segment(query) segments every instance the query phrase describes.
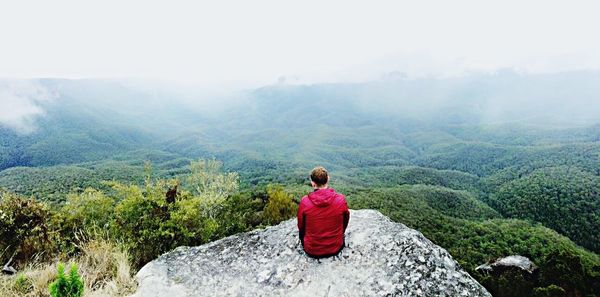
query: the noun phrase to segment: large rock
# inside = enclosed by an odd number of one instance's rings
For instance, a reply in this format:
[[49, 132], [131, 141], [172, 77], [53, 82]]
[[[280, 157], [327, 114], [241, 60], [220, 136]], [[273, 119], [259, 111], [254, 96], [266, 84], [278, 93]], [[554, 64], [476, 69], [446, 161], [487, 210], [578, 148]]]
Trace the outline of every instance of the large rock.
[[477, 267], [476, 271], [481, 274], [486, 276], [484, 283], [486, 287], [493, 296], [503, 297], [502, 296], [534, 296], [534, 288], [540, 286], [545, 287], [545, 285], [541, 285], [539, 281], [539, 272], [537, 266], [527, 258], [519, 255], [512, 255], [507, 257], [499, 258]]
[[272, 227], [232, 236], [199, 247], [180, 247], [147, 264], [138, 273], [139, 288], [134, 296], [491, 296], [488, 292], [458, 265], [445, 250], [435, 245], [420, 233], [401, 224], [392, 222], [380, 213], [372, 210], [351, 211], [350, 223], [346, 233], [347, 246], [339, 256], [318, 260], [306, 257], [298, 240], [295, 218]]
[[529, 274], [533, 273], [537, 270], [537, 266], [531, 261], [527, 258], [519, 255], [511, 255], [511, 256], [500, 258], [477, 267], [476, 270], [481, 273], [491, 274], [495, 274], [503, 272], [507, 270], [515, 270]]

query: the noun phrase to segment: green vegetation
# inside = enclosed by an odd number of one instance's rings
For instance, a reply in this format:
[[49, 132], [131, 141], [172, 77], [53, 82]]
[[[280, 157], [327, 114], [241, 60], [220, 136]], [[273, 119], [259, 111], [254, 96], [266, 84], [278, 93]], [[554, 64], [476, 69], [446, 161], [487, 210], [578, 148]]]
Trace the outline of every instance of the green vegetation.
[[163, 181], [149, 182], [143, 188], [135, 185], [114, 184], [119, 201], [114, 210], [114, 228], [115, 234], [124, 240], [124, 244], [138, 264], [145, 264], [160, 254], [181, 245], [198, 245], [220, 237], [224, 231], [218, 220], [226, 206], [225, 201], [234, 192], [237, 185], [235, 176], [229, 178], [215, 172], [217, 166], [209, 162], [209, 166], [199, 168], [191, 175], [190, 179], [193, 183], [194, 192], [181, 192], [171, 203], [164, 198], [168, 188], [175, 186], [176, 182]]
[[48, 206], [41, 202], [4, 192], [0, 194], [0, 250], [2, 250], [2, 260], [6, 261], [12, 257], [18, 260], [30, 259], [40, 252], [51, 249], [52, 245], [51, 218], [52, 214]]
[[139, 267], [165, 252], [182, 245], [195, 246], [226, 236], [248, 230], [264, 224], [273, 224], [294, 216], [297, 208], [290, 195], [280, 186], [265, 186], [251, 190], [239, 191], [239, 176], [235, 173], [222, 173], [222, 163], [215, 160], [191, 161], [190, 171], [183, 179], [153, 179], [151, 166], [146, 166], [145, 181], [143, 185], [128, 184], [112, 181], [103, 183], [111, 189], [106, 191], [89, 188], [77, 194], [69, 194], [65, 202], [57, 205], [51, 205], [28, 198], [4, 192], [0, 201], [0, 243], [5, 255], [12, 255], [17, 264], [23, 264], [35, 256], [43, 255], [46, 260], [61, 255], [74, 255], [80, 252], [77, 246], [78, 237], [96, 237], [105, 234], [112, 238], [128, 251], [135, 266]]
[[263, 219], [266, 223], [270, 225], [277, 224], [282, 221], [295, 216], [298, 210], [298, 204], [294, 203], [293, 198], [290, 194], [286, 193], [282, 187], [278, 185], [274, 186], [272, 185], [267, 188], [268, 202], [264, 209], [263, 214]]
[[13, 289], [16, 293], [24, 295], [33, 290], [33, 285], [30, 279], [22, 273], [20, 273], [16, 278], [14, 281]]
[[527, 219], [541, 223], [569, 237], [579, 244], [595, 252], [600, 252], [600, 194], [600, 177], [575, 167], [560, 166], [538, 169], [529, 174], [506, 183], [499, 187], [490, 197], [488, 203], [493, 207], [508, 217]]
[[64, 264], [60, 263], [58, 265], [58, 271], [57, 278], [49, 287], [51, 297], [80, 297], [83, 295], [84, 287], [83, 283], [77, 271], [77, 264], [72, 264], [69, 271], [68, 275], [65, 275], [64, 268]]
[[[61, 99], [42, 107], [47, 114], [37, 120], [35, 133], [22, 135], [0, 126], [0, 230], [0, 262], [14, 257], [16, 268], [28, 272], [0, 282], [0, 295], [17, 296], [27, 290], [31, 296], [45, 296], [49, 282], [43, 271], [58, 261], [77, 260], [88, 292], [100, 290], [109, 297], [131, 292], [130, 272], [117, 267], [132, 265], [134, 270], [160, 254], [181, 245], [195, 245], [278, 222], [294, 216], [298, 199], [308, 192], [308, 171], [319, 164], [327, 167], [332, 174], [332, 186], [347, 195], [351, 208], [375, 208], [394, 219], [418, 230], [449, 252], [478, 280], [499, 296], [586, 296], [600, 296], [600, 232], [600, 126], [551, 126], [520, 122], [488, 124], [479, 116], [480, 97], [489, 93], [480, 86], [491, 86], [495, 93], [511, 89], [488, 78], [465, 82], [474, 86], [474, 90], [430, 108], [409, 104], [416, 98], [436, 98], [451, 89], [446, 83], [428, 79], [415, 84], [405, 81], [387, 83], [265, 87], [247, 94], [252, 100], [213, 115], [205, 111], [197, 112], [177, 102], [168, 106], [155, 97], [107, 82], [42, 81], [47, 87], [60, 86]], [[536, 282], [507, 277], [496, 279], [474, 272], [477, 266], [495, 258], [516, 254], [528, 257], [541, 269]], [[397, 95], [407, 97], [394, 107], [384, 103]], [[104, 271], [102, 279], [89, 278], [91, 269]], [[104, 248], [85, 250], [95, 242], [108, 242]], [[97, 253], [110, 260], [86, 260]], [[108, 268], [95, 265], [101, 262], [114, 263]], [[518, 83], [517, 75], [503, 78]], [[368, 90], [383, 90], [370, 97]], [[44, 266], [28, 269], [33, 262]]]

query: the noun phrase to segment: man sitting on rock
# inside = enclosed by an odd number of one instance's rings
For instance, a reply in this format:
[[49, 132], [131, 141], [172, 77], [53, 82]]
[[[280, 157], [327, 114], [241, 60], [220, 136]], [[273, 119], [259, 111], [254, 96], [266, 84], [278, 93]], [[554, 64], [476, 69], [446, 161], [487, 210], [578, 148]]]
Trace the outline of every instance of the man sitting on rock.
[[311, 183], [314, 190], [313, 192], [303, 197], [300, 203], [297, 215], [299, 234], [302, 245], [307, 255], [316, 258], [322, 258], [337, 255], [344, 247], [345, 243], [344, 238], [344, 234], [349, 222], [349, 212], [345, 196], [328, 187], [329, 177], [327, 170], [322, 167], [317, 167], [312, 170], [310, 177]]

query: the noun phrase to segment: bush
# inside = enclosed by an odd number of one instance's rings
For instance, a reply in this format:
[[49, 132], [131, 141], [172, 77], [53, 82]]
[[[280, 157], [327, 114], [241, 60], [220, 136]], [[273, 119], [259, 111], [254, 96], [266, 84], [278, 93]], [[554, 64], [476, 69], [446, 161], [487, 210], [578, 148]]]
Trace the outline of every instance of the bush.
[[171, 246], [168, 244], [173, 242], [173, 238], [163, 224], [169, 219], [169, 211], [168, 207], [161, 197], [157, 197], [148, 193], [144, 193], [138, 186], [123, 186], [115, 188], [125, 197], [115, 208], [114, 232], [123, 242], [125, 246], [130, 252], [132, 257], [139, 266], [151, 260], [156, 256], [165, 251]]
[[101, 192], [91, 188], [87, 188], [82, 194], [72, 194], [68, 196], [66, 204], [61, 208], [65, 218], [65, 227], [73, 231], [81, 230], [92, 231], [103, 230], [107, 228], [114, 214], [115, 203], [113, 199], [106, 196]]
[[121, 200], [116, 207], [113, 227], [116, 235], [123, 241], [125, 246], [130, 252], [137, 268], [152, 260], [159, 255], [176, 247], [184, 245], [199, 245], [230, 234], [229, 231], [236, 231], [241, 228], [237, 223], [233, 226], [227, 223], [229, 218], [222, 216], [231, 210], [227, 201], [238, 190], [238, 179], [237, 174], [228, 173], [224, 174], [219, 172], [221, 166], [220, 162], [200, 160], [191, 164], [192, 172], [186, 186], [191, 191], [184, 190], [176, 193], [174, 201], [167, 201], [166, 194], [169, 190], [173, 190], [175, 185], [179, 185], [179, 180], [162, 180], [152, 181], [148, 172], [145, 187], [114, 183], [113, 187]]
[[261, 197], [256, 197], [264, 194], [256, 189], [253, 191], [248, 191], [236, 194], [228, 198], [225, 202], [224, 207], [217, 218], [220, 223], [220, 227], [218, 237], [220, 237], [247, 231], [255, 228], [261, 225], [263, 222], [261, 211], [264, 209], [265, 205]]
[[56, 230], [61, 234], [57, 243], [62, 254], [70, 255], [74, 255], [79, 252], [77, 243], [84, 238], [99, 238], [109, 234], [112, 223], [114, 219], [115, 209], [115, 203], [114, 199], [95, 189], [89, 188], [82, 193], [68, 195], [66, 204], [56, 210], [52, 223]]
[[0, 250], [5, 252], [1, 255], [7, 258], [0, 260], [5, 262], [14, 254], [14, 262], [18, 264], [30, 259], [34, 256], [43, 252], [49, 255], [48, 251], [53, 250], [50, 235], [50, 231], [49, 222], [51, 215], [47, 206], [30, 198], [25, 198], [4, 192], [0, 194]]
[[81, 297], [83, 294], [84, 286], [82, 281], [77, 271], [77, 264], [72, 264], [70, 268], [69, 275], [65, 277], [64, 268], [64, 264], [60, 263], [58, 265], [58, 273], [57, 278], [49, 287], [51, 297]]
[[166, 203], [163, 196], [165, 191], [158, 191], [154, 189], [149, 191], [140, 191], [132, 190], [133, 195], [128, 196], [119, 203], [115, 209], [114, 231], [123, 241], [135, 261], [136, 266], [140, 266], [152, 260], [157, 256], [176, 247], [183, 245], [199, 245], [215, 239], [226, 234], [220, 230], [227, 225], [220, 222], [220, 215], [225, 209], [224, 202], [207, 201], [200, 197], [191, 196], [187, 193], [182, 194], [178, 200], [173, 203]]
[[284, 220], [286, 220], [295, 216], [298, 209], [298, 204], [294, 203], [293, 198], [291, 195], [284, 191], [283, 187], [279, 185], [271, 185], [267, 187], [268, 198], [268, 202], [263, 212], [264, 220], [267, 224], [276, 224]]

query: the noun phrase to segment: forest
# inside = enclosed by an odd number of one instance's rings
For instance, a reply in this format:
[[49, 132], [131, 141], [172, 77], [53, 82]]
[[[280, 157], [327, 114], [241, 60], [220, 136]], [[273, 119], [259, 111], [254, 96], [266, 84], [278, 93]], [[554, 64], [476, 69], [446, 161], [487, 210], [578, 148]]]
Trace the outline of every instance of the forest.
[[[501, 73], [489, 76], [473, 77], [461, 81], [433, 80], [334, 85], [270, 86], [250, 91], [245, 100], [211, 113], [205, 106], [192, 109], [181, 103], [161, 104], [174, 94], [150, 95], [115, 82], [99, 81], [40, 80], [35, 82], [61, 94], [55, 101], [40, 103], [47, 113], [37, 119], [34, 132], [24, 134], [0, 125], [0, 264], [11, 261], [22, 274], [17, 278], [0, 277], [0, 292], [10, 296], [46, 296], [39, 276], [44, 267], [59, 261], [78, 261], [83, 270], [95, 270], [99, 250], [112, 259], [99, 276], [85, 281], [87, 289], [117, 296], [126, 295], [135, 285], [125, 277], [156, 257], [181, 245], [199, 245], [233, 234], [272, 225], [295, 216], [298, 200], [310, 190], [308, 173], [317, 164], [329, 168], [334, 189], [346, 194], [351, 209], [372, 208], [418, 231], [448, 251], [476, 279], [497, 296], [600, 296], [600, 177], [600, 124], [593, 122], [567, 124], [547, 119], [554, 114], [528, 112], [526, 121], [511, 113], [501, 121], [480, 117], [481, 106], [468, 104], [478, 98], [492, 104], [497, 99], [485, 97], [489, 89], [508, 96], [515, 95], [501, 88], [506, 83], [533, 88], [526, 95], [545, 96], [556, 80], [595, 80], [598, 74], [574, 73], [550, 77]], [[510, 275], [494, 278], [477, 272], [474, 268], [491, 260], [510, 255], [528, 256], [540, 269], [535, 280]], [[437, 89], [463, 98], [469, 89], [471, 100], [445, 99], [438, 110], [430, 110], [427, 104], [410, 104], [413, 97], [433, 98]], [[401, 94], [393, 106], [380, 106], [387, 95], [368, 102], [363, 98], [369, 94]]]

